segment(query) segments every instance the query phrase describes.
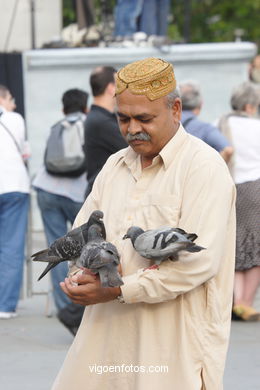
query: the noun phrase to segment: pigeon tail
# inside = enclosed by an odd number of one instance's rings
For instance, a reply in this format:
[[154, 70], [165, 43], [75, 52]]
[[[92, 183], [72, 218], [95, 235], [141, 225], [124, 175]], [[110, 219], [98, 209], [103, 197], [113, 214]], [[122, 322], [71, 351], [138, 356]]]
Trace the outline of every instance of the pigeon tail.
[[60, 257], [56, 256], [48, 256], [48, 252], [46, 250], [46, 253], [40, 254], [35, 257], [32, 259], [33, 261], [46, 262], [57, 263], [61, 261]]
[[117, 270], [118, 269], [109, 269], [105, 267], [102, 270], [102, 268], [98, 270], [99, 276], [100, 276], [100, 280], [102, 287], [118, 287], [124, 284], [122, 279], [120, 275]]
[[39, 251], [31, 255], [31, 257], [36, 257], [36, 256], [44, 254], [48, 254], [49, 249], [45, 249], [40, 251]]
[[206, 249], [206, 248], [196, 245], [194, 245], [188, 248], [185, 249], [189, 252], [200, 252], [202, 250]]
[[124, 284], [124, 283], [119, 273], [117, 272], [119, 271], [114, 271], [116, 272], [111, 272], [109, 275], [108, 279], [109, 283], [109, 287], [118, 287]]
[[57, 265], [59, 264], [57, 263], [49, 263], [45, 269], [42, 273], [37, 280], [38, 281], [39, 281], [53, 268]]
[[186, 232], [185, 237], [191, 241], [195, 241], [198, 237], [195, 233], [187, 233]]

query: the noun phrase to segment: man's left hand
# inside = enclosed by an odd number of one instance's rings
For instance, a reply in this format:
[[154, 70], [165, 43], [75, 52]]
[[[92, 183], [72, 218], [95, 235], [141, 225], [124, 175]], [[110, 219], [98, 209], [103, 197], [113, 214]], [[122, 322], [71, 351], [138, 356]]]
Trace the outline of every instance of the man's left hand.
[[63, 282], [60, 283], [61, 288], [64, 292], [75, 304], [79, 304], [84, 306], [89, 305], [110, 301], [116, 299], [121, 293], [120, 287], [109, 287], [105, 288], [101, 286], [99, 277], [92, 274], [85, 274], [75, 275], [70, 278], [66, 278]]

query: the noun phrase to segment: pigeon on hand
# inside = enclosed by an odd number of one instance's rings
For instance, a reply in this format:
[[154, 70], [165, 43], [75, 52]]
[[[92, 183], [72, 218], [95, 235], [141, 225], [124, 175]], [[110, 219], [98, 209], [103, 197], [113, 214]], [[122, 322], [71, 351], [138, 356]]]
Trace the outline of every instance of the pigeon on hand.
[[33, 254], [31, 257], [33, 257], [33, 261], [48, 262], [48, 265], [38, 279], [38, 281], [42, 279], [49, 271], [61, 262], [66, 261], [72, 260], [76, 260], [80, 256], [82, 248], [88, 241], [88, 232], [90, 227], [94, 224], [98, 225], [103, 238], [106, 239], [106, 233], [104, 224], [102, 220], [103, 216], [103, 212], [99, 210], [94, 210], [90, 216], [88, 221], [82, 225], [74, 229], [69, 232], [64, 236], [57, 239], [51, 244], [49, 248], [45, 249]]
[[93, 274], [99, 273], [100, 280], [102, 287], [117, 287], [123, 284], [123, 282], [117, 268], [120, 262], [118, 252], [116, 247], [112, 243], [108, 242], [103, 238], [101, 229], [99, 225], [93, 224], [89, 229], [89, 239], [87, 244], [83, 247], [80, 258], [77, 260], [76, 265], [80, 267], [88, 268]]
[[133, 226], [128, 229], [126, 235], [122, 238], [125, 239], [130, 238], [135, 250], [143, 257], [153, 260], [157, 266], [163, 261], [169, 259], [177, 262], [179, 251], [198, 252], [206, 248], [197, 245], [193, 242], [197, 237], [197, 235], [193, 233], [187, 233], [182, 229], [179, 228], [163, 227], [157, 229], [145, 231], [139, 227]]

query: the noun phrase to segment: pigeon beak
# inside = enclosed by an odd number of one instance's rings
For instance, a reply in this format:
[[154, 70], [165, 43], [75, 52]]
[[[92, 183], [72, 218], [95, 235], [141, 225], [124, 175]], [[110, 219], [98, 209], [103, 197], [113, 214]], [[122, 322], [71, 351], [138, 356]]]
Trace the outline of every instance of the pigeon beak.
[[128, 238], [129, 238], [127, 234], [125, 234], [122, 239], [124, 240]]

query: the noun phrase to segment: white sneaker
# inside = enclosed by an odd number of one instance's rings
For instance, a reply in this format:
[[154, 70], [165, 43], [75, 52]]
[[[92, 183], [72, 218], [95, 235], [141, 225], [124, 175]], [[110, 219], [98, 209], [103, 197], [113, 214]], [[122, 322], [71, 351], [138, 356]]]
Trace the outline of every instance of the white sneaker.
[[15, 312], [4, 312], [0, 311], [0, 319], [8, 319], [17, 317], [17, 313]]

